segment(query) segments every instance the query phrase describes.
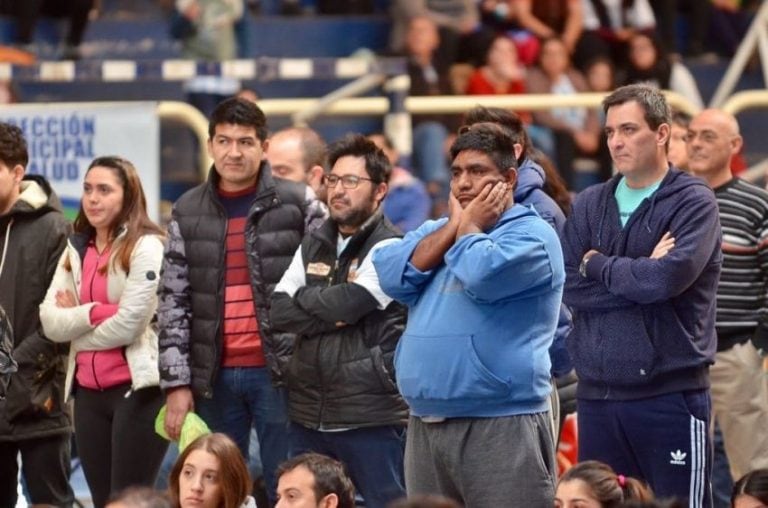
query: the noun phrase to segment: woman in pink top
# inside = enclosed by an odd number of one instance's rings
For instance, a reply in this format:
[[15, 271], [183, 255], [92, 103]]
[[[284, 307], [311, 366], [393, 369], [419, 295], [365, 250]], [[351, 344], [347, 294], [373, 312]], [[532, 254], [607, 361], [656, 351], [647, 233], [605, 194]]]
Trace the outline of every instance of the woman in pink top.
[[157, 337], [151, 325], [157, 306], [156, 293], [163, 253], [163, 230], [149, 219], [146, 210], [146, 201], [137, 172], [131, 163], [118, 157], [100, 157], [93, 161], [86, 172], [80, 209], [74, 222], [74, 232], [61, 258], [52, 282], [40, 309], [41, 321], [47, 337], [56, 342], [69, 342], [70, 350], [65, 389], [75, 400], [75, 436], [79, 454], [95, 507], [104, 507], [110, 494], [132, 485], [152, 485], [164, 455], [167, 443], [154, 433], [153, 421], [163, 403], [157, 363]]

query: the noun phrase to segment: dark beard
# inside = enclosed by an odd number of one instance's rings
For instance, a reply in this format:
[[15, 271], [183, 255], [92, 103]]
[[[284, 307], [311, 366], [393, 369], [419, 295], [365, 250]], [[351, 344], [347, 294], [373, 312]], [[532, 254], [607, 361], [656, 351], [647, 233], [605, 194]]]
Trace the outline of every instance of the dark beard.
[[338, 226], [357, 229], [375, 212], [370, 207], [365, 209], [354, 209], [344, 213], [342, 216], [337, 216], [331, 209], [331, 218], [335, 221]]

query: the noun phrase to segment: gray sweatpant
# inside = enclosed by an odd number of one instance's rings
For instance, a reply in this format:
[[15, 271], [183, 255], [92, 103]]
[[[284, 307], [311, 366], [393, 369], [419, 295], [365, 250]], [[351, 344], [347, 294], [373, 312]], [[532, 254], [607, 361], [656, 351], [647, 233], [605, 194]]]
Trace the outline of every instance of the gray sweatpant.
[[552, 508], [554, 500], [556, 468], [550, 412], [534, 414], [492, 418], [462, 418], [450, 419], [437, 423], [425, 423], [418, 417], [412, 416], [408, 426], [405, 455], [406, 490], [409, 496], [420, 494], [438, 494], [455, 499], [467, 508]]

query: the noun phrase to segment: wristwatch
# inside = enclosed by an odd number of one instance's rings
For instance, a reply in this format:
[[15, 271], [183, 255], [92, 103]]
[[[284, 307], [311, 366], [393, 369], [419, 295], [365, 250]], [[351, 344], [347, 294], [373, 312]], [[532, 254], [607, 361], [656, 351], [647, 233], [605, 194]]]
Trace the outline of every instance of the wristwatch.
[[593, 256], [589, 256], [585, 255], [582, 259], [580, 264], [579, 267], [579, 273], [582, 277], [586, 278], [587, 276], [586, 270], [588, 261]]

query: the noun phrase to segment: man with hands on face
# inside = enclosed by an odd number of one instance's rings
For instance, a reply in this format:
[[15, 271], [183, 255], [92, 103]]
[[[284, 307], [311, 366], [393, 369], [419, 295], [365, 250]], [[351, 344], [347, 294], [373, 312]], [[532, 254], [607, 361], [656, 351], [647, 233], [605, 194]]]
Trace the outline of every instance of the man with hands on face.
[[411, 411], [406, 443], [405, 462], [406, 489], [409, 495], [442, 494], [469, 506], [481, 508], [508, 505], [510, 499], [519, 500], [519, 506], [551, 506], [553, 502], [555, 469], [550, 417], [550, 362], [548, 352], [557, 325], [564, 275], [562, 254], [556, 231], [531, 209], [514, 203], [513, 192], [516, 181], [515, 141], [506, 128], [490, 123], [477, 123], [459, 136], [452, 147], [450, 217], [428, 222], [402, 239], [376, 250], [373, 260], [383, 291], [409, 307], [408, 322], [395, 356], [396, 383]]

